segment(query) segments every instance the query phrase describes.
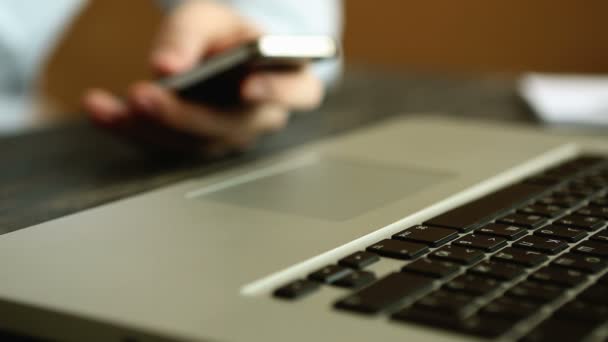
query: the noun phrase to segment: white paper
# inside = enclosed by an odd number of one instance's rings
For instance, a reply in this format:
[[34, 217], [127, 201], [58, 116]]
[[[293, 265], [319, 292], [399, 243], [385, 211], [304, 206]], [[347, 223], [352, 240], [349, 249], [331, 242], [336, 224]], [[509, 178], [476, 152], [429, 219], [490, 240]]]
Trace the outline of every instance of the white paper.
[[608, 76], [594, 76], [547, 74], [534, 74], [525, 75], [520, 81], [519, 88], [521, 95], [544, 121], [555, 124], [571, 124], [589, 126], [608, 125]]

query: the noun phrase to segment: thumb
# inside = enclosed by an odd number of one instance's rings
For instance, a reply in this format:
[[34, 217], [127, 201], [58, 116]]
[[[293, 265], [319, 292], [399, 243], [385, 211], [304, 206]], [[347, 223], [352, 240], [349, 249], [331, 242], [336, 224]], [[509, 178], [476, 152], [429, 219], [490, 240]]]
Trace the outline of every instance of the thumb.
[[162, 26], [152, 54], [152, 66], [162, 74], [172, 74], [185, 71], [195, 66], [204, 55], [216, 45], [221, 45], [223, 41], [230, 40], [236, 35], [240, 34], [246, 26], [243, 19], [234, 12], [230, 7], [210, 1], [184, 1], [173, 10]]

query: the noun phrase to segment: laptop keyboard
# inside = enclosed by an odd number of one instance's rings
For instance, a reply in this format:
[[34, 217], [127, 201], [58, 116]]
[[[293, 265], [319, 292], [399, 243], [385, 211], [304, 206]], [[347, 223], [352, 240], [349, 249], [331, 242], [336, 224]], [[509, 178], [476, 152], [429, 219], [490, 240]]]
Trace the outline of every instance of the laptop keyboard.
[[[419, 225], [411, 227], [310, 274], [306, 279], [299, 279], [276, 290], [274, 297], [292, 300], [314, 293], [320, 286], [337, 286], [351, 289], [351, 293], [333, 303], [338, 312], [349, 312], [366, 315], [385, 315], [396, 322], [421, 325], [484, 338], [504, 337], [524, 341], [584, 340], [608, 323], [608, 203], [608, 159], [595, 156], [582, 156], [559, 165], [527, 179], [447, 212]], [[378, 279], [365, 268], [383, 258], [404, 260], [403, 267]]]

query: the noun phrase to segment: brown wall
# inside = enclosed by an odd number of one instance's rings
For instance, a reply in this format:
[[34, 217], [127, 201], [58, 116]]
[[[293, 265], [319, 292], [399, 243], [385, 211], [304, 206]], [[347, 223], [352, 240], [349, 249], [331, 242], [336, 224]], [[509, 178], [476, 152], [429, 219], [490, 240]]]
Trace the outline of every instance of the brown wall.
[[608, 1], [602, 0], [573, 1], [559, 0], [431, 0], [419, 1], [385, 0], [373, 1], [351, 0], [346, 2], [347, 28], [345, 38], [346, 55], [351, 62], [396, 66], [421, 69], [443, 70], [506, 71], [539, 70], [553, 71], [608, 72]]
[[[561, 0], [435, 0], [415, 1], [393, 0], [345, 0], [347, 26], [345, 37], [345, 49], [347, 62], [415, 69], [446, 71], [510, 71], [533, 70], [596, 72], [608, 72], [608, 0], [569, 1]], [[61, 111], [77, 109], [82, 90], [90, 86], [103, 86], [120, 93], [130, 81], [150, 76], [147, 53], [157, 26], [161, 19], [161, 13], [152, 0], [91, 0], [88, 7], [69, 31], [53, 56], [45, 73], [45, 90], [58, 102]]]
[[81, 93], [89, 87], [98, 86], [107, 88], [121, 94], [131, 81], [151, 77], [148, 54], [161, 19], [161, 12], [152, 0], [90, 0], [88, 5], [65, 34], [50, 59], [43, 74], [43, 90], [54, 104], [59, 112], [74, 112], [79, 109]]

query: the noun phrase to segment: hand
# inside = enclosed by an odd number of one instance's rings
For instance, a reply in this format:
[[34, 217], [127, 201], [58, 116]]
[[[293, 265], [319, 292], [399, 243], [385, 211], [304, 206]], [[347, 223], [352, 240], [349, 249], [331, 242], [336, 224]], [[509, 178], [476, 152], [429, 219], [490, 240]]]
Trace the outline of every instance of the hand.
[[[281, 129], [287, 124], [289, 110], [309, 110], [319, 105], [324, 93], [323, 83], [311, 72], [309, 67], [297, 71], [286, 73], [258, 72], [247, 77], [240, 86], [242, 98], [248, 105], [246, 110], [230, 113], [198, 104], [185, 102], [169, 91], [149, 81], [139, 82], [131, 86], [125, 102], [101, 89], [90, 89], [84, 97], [84, 106], [95, 122], [135, 141], [145, 147], [168, 149], [172, 151], [189, 151], [193, 149], [204, 153], [221, 154], [250, 147], [260, 135]], [[228, 6], [213, 1], [191, 0], [182, 3], [169, 15], [162, 28], [151, 58], [152, 67], [163, 76], [183, 72], [194, 66], [207, 56], [251, 40], [260, 35], [260, 31]]]

